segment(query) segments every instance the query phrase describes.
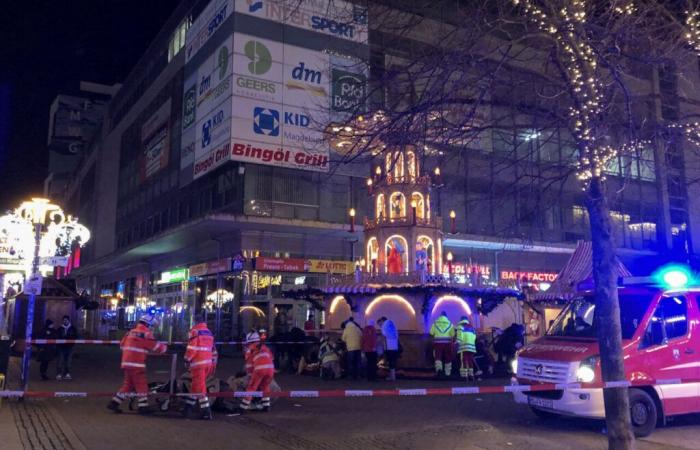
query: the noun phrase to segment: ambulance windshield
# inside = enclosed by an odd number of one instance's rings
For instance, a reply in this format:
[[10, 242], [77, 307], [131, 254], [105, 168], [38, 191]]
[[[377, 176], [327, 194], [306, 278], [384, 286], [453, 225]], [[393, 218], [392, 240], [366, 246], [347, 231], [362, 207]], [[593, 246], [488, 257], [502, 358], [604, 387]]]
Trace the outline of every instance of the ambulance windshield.
[[[559, 336], [589, 338], [597, 338], [594, 300], [592, 296], [574, 298], [557, 317], [547, 333], [548, 336]], [[652, 299], [652, 295], [619, 295], [622, 339], [631, 339], [639, 325]]]

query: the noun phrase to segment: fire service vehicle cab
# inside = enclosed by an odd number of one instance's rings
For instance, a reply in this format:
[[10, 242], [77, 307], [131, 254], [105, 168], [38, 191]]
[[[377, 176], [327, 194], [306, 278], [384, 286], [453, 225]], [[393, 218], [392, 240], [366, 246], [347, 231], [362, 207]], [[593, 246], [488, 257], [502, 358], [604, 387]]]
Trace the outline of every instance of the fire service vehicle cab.
[[[663, 424], [669, 416], [700, 412], [700, 383], [680, 383], [671, 380], [700, 380], [700, 285], [691, 288], [691, 275], [687, 271], [674, 268], [664, 270], [649, 278], [625, 278], [618, 290], [621, 320], [621, 330], [626, 377], [628, 381], [663, 380], [669, 383], [629, 388], [632, 425], [637, 436], [649, 435], [658, 423]], [[583, 291], [566, 306], [552, 324], [545, 336], [523, 347], [513, 363], [514, 385], [593, 383], [601, 381], [601, 375], [593, 295], [593, 291]], [[543, 418], [564, 415], [592, 418], [605, 418], [602, 388], [569, 388], [560, 390], [538, 391], [514, 391], [515, 402], [529, 405], [535, 414]]]

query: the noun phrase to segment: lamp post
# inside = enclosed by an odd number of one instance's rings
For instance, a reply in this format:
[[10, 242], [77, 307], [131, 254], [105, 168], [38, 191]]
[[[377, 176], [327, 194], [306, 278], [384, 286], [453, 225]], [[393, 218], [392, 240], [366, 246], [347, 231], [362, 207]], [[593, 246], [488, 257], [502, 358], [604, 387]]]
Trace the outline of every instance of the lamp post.
[[[61, 225], [65, 220], [64, 214], [60, 207], [49, 202], [49, 200], [40, 198], [32, 198], [32, 200], [23, 202], [16, 212], [18, 216], [31, 223], [34, 231], [34, 249], [31, 267], [30, 279], [34, 279], [41, 276], [39, 272], [39, 253], [42, 235], [44, 228], [52, 224], [57, 225]], [[35, 303], [36, 289], [31, 289], [27, 306], [27, 313], [25, 333], [25, 346], [22, 365], [22, 388], [25, 392], [28, 386], [31, 355], [31, 341], [32, 337]]]
[[368, 178], [366, 181], [368, 191], [368, 195], [370, 195], [371, 197], [373, 190], [373, 182], [371, 178]]
[[355, 231], [355, 218], [356, 212], [354, 208], [350, 208], [349, 212], [350, 222], [350, 228], [349, 232], [354, 233]]
[[454, 210], [451, 210], [449, 214], [451, 226], [451, 230], [450, 233], [452, 234], [456, 234], [456, 214]]

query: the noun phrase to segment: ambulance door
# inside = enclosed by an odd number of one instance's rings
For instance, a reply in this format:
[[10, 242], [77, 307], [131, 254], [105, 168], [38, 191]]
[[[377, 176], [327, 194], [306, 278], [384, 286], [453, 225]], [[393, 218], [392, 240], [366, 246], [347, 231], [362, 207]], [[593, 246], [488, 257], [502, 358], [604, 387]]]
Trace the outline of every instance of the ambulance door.
[[[697, 307], [694, 298], [680, 294], [661, 297], [650, 319], [641, 343], [640, 350], [644, 355], [645, 365], [651, 377], [657, 380], [699, 379], [700, 369], [697, 362], [700, 352], [697, 342], [698, 338]], [[669, 415], [686, 413], [696, 411], [700, 405], [698, 398], [700, 391], [698, 383], [685, 383], [681, 384], [661, 384], [657, 386], [663, 401], [665, 414]]]

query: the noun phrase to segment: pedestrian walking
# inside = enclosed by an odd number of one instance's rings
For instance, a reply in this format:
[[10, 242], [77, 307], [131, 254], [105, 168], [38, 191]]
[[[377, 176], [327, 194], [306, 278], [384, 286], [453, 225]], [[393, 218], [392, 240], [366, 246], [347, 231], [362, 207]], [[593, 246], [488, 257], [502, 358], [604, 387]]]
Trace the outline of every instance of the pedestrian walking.
[[382, 316], [377, 323], [381, 328], [382, 334], [384, 337], [384, 345], [386, 361], [389, 368], [389, 374], [386, 380], [389, 381], [396, 381], [396, 366], [399, 353], [399, 333], [393, 321], [384, 316]]
[[362, 344], [362, 328], [354, 320], [351, 316], [346, 323], [341, 339], [345, 344], [347, 352], [346, 355], [346, 366], [348, 373], [348, 375], [354, 379], [358, 379], [360, 371]]
[[[273, 357], [268, 347], [261, 343], [260, 336], [258, 332], [253, 331], [247, 335], [246, 341], [248, 357], [252, 362], [251, 374], [247, 388], [247, 392], [253, 392], [260, 391], [264, 392], [259, 409], [269, 412], [270, 406], [269, 388], [274, 378], [274, 368]], [[244, 411], [252, 410], [251, 406], [252, 396], [250, 397], [245, 397], [241, 402], [240, 408]]]
[[372, 381], [376, 380], [377, 368], [377, 360], [378, 356], [377, 351], [377, 334], [374, 321], [369, 320], [366, 326], [364, 327], [362, 337], [362, 352], [364, 353], [366, 362], [366, 375], [368, 380]]
[[[37, 359], [40, 363], [40, 374], [42, 380], [49, 380], [47, 373], [50, 362], [56, 357], [56, 344], [45, 344], [37, 346]], [[43, 339], [56, 339], [58, 331], [54, 326], [52, 319], [47, 319], [43, 328], [40, 332], [38, 338]]]
[[433, 338], [433, 352], [436, 376], [439, 377], [443, 375], [449, 377], [451, 373], [453, 354], [453, 342], [455, 335], [455, 328], [447, 316], [447, 313], [443, 311], [439, 317], [434, 322], [429, 333]]
[[[58, 344], [58, 373], [56, 377], [57, 380], [71, 380], [72, 378], [70, 371], [74, 343], [65, 343], [63, 344]], [[62, 324], [58, 331], [58, 339], [67, 340], [74, 340], [78, 338], [77, 328], [72, 324], [69, 315], [63, 315]]]
[[191, 396], [185, 398], [185, 406], [182, 411], [183, 416], [187, 417], [196, 404], [198, 399], [200, 414], [200, 418], [204, 420], [212, 420], [212, 415], [211, 408], [207, 394], [206, 381], [207, 377], [210, 373], [213, 362], [213, 350], [215, 346], [214, 336], [208, 328], [204, 314], [199, 314], [195, 316], [195, 324], [190, 331], [186, 351], [184, 358], [191, 374]]
[[124, 335], [120, 343], [120, 348], [122, 352], [121, 361], [121, 367], [124, 373], [124, 380], [122, 386], [106, 407], [116, 413], [122, 413], [120, 406], [129, 393], [136, 393], [138, 400], [138, 414], [150, 414], [148, 406], [148, 386], [146, 374], [146, 361], [149, 352], [163, 353], [168, 350], [166, 345], [157, 341], [150, 330], [156, 326], [156, 318], [152, 315], [148, 314], [141, 317], [135, 327]]
[[475, 371], [474, 373], [475, 362], [474, 358], [476, 353], [476, 332], [466, 316], [462, 316], [456, 334], [456, 338], [458, 346], [458, 352], [460, 364], [460, 376], [468, 380], [475, 381]]

